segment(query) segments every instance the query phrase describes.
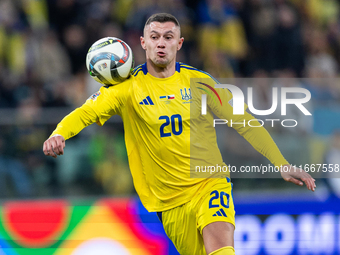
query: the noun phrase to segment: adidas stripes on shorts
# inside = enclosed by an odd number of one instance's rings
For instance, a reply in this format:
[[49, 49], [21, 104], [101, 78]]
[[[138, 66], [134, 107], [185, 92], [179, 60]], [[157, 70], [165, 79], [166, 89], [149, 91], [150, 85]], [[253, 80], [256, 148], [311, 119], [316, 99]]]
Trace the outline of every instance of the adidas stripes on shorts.
[[213, 222], [223, 221], [224, 222], [229, 222], [235, 226], [235, 214], [232, 190], [232, 184], [229, 178], [224, 179], [213, 179], [200, 189], [197, 195], [190, 201], [180, 206], [163, 212], [158, 214], [163, 224], [166, 233], [173, 243], [181, 255], [193, 255], [206, 255], [202, 235], [202, 231], [204, 227]]

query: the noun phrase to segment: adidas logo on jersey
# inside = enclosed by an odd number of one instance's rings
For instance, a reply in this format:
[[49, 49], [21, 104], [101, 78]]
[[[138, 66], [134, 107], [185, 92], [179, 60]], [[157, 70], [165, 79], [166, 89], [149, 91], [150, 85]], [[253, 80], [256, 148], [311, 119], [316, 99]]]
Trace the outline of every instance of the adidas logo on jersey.
[[154, 105], [154, 104], [150, 97], [148, 96], [140, 102], [138, 103], [141, 105]]
[[218, 210], [215, 214], [212, 215], [215, 216], [222, 216], [227, 217], [227, 216], [223, 209]]

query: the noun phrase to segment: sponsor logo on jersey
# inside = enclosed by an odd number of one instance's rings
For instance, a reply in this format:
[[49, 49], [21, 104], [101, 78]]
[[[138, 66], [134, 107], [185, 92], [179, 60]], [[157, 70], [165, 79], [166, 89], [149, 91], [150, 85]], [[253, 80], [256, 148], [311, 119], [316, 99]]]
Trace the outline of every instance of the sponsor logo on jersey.
[[148, 96], [145, 98], [140, 102], [138, 103], [141, 105], [154, 105], [154, 104], [150, 97]]
[[213, 214], [213, 217], [218, 216], [220, 216], [227, 217], [227, 216], [224, 210], [223, 209], [219, 209], [218, 212], [217, 210], [215, 214]]

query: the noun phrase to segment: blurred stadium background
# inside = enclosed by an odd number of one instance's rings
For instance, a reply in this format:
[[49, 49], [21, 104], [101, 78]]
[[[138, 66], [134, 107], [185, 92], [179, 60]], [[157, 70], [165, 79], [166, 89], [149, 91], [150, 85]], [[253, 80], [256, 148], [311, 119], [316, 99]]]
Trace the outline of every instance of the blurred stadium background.
[[[178, 60], [204, 70], [216, 77], [289, 78], [296, 81], [300, 78], [323, 78], [331, 82], [298, 85], [307, 88], [313, 96], [308, 107], [313, 116], [293, 130], [278, 126], [269, 129], [286, 158], [293, 164], [340, 164], [340, 85], [338, 80], [340, 59], [340, 0], [141, 0], [0, 0], [0, 195], [1, 201], [0, 254], [83, 254], [172, 254], [177, 254], [173, 246], [165, 236], [162, 227], [154, 214], [147, 213], [136, 196], [129, 171], [123, 137], [123, 130], [120, 118], [113, 117], [104, 127], [91, 126], [67, 142], [65, 155], [55, 160], [45, 157], [42, 152], [42, 144], [63, 116], [81, 104], [101, 86], [88, 75], [85, 65], [85, 57], [90, 44], [104, 36], [114, 36], [125, 40], [134, 52], [135, 66], [144, 62], [145, 57], [139, 41], [146, 18], [155, 12], [170, 12], [179, 19], [185, 41]], [[236, 254], [340, 254], [340, 180], [319, 172], [316, 192], [312, 193], [284, 182], [280, 177], [267, 179], [248, 178], [234, 179], [234, 195], [237, 215]], [[225, 162], [235, 165], [259, 165], [268, 162], [228, 128], [219, 132], [219, 141]], [[259, 108], [268, 109], [271, 103], [271, 87], [258, 83], [256, 96]]]

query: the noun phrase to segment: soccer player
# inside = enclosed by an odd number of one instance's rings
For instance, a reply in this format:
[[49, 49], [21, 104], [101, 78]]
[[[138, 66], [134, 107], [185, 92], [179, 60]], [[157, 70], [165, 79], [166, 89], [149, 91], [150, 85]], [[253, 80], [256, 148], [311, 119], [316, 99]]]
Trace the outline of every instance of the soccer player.
[[[227, 103], [222, 107], [217, 106], [212, 99], [208, 100], [209, 111], [205, 116], [194, 110], [199, 90], [194, 90], [190, 85], [192, 78], [207, 89], [217, 83], [209, 74], [187, 65], [176, 62], [177, 51], [181, 49], [184, 39], [180, 35], [180, 26], [176, 18], [170, 14], [160, 13], [151, 16], [146, 22], [143, 35], [140, 39], [142, 48], [146, 51], [146, 63], [136, 67], [130, 78], [115, 86], [103, 86], [82, 105], [64, 118], [43, 145], [44, 154], [55, 158], [64, 153], [65, 141], [78, 133], [89, 124], [96, 123], [101, 126], [113, 115], [117, 114], [122, 117], [125, 133], [125, 139], [131, 172], [136, 190], [145, 208], [151, 212], [156, 212], [163, 224], [166, 233], [173, 242], [181, 255], [199, 255], [208, 254], [213, 255], [234, 254], [234, 219], [235, 215], [231, 183], [228, 172], [224, 178], [193, 178], [190, 174], [193, 164], [226, 166], [217, 147], [215, 131], [212, 127], [212, 112], [226, 119], [235, 118], [235, 121], [254, 119], [249, 113], [237, 117], [232, 115], [231, 93], [227, 90], [218, 90], [220, 99]], [[232, 126], [276, 166], [284, 166], [290, 171], [280, 172], [284, 180], [300, 185], [306, 184], [307, 188], [314, 191], [316, 181], [303, 171], [295, 171], [284, 158], [265, 128], [253, 128], [241, 125]]]

